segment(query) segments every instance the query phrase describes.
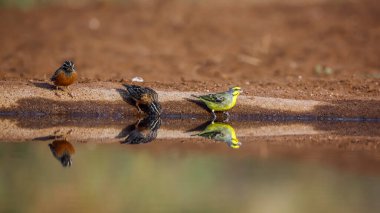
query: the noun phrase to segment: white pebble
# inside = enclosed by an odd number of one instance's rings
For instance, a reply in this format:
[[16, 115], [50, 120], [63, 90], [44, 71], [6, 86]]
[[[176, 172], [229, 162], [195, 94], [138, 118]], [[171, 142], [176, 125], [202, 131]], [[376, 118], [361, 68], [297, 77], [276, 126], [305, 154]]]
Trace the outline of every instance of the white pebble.
[[141, 77], [133, 77], [132, 80], [132, 82], [144, 82], [144, 79]]

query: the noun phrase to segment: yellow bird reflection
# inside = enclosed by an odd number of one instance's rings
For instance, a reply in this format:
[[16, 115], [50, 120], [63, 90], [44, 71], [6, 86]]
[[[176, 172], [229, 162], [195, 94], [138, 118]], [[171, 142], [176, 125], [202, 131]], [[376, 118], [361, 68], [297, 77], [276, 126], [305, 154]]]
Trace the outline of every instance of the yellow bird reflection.
[[242, 145], [241, 144], [237, 138], [236, 135], [234, 128], [230, 125], [225, 123], [217, 122], [211, 122], [203, 131], [197, 134], [191, 136], [200, 136], [205, 138], [212, 139], [218, 141], [226, 142], [227, 143], [229, 147], [236, 149], [240, 147]]

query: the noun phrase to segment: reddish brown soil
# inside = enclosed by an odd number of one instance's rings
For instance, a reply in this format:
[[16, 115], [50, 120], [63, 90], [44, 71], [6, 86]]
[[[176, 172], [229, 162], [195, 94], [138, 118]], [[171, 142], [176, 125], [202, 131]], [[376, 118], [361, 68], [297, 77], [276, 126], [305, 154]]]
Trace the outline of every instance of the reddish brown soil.
[[[2, 46], [0, 50], [0, 78], [5, 79], [33, 78], [38, 79], [48, 78], [64, 59], [73, 59], [76, 63], [81, 81], [130, 79], [135, 76], [140, 76], [151, 82], [185, 82], [174, 89], [214, 88], [215, 84], [239, 84], [243, 86], [254, 85], [248, 88], [259, 94], [266, 94], [290, 97], [311, 96], [318, 99], [320, 95], [333, 98], [337, 95], [352, 95], [378, 97], [380, 93], [379, 84], [380, 56], [380, 5], [374, 0], [332, 1], [322, 1], [287, 3], [280, 1], [273, 1], [266, 3], [243, 1], [162, 1], [138, 1], [121, 5], [109, 4], [95, 4], [77, 8], [51, 6], [23, 11], [16, 9], [0, 9], [0, 39]], [[333, 73], [317, 73], [315, 69], [316, 64], [333, 68]], [[98, 29], [90, 28], [97, 20], [100, 24]], [[199, 83], [192, 87], [194, 81]]]

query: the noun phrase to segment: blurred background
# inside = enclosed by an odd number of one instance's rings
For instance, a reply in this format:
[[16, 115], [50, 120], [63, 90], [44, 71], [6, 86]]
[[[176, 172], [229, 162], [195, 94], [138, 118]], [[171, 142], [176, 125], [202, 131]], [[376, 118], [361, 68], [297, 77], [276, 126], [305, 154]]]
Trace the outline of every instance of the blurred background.
[[340, 212], [344, 213], [365, 212], [376, 212], [380, 207], [377, 199], [380, 192], [380, 184], [377, 176], [358, 174], [310, 162], [314, 158], [310, 155], [305, 161], [285, 160], [275, 156], [263, 158], [255, 149], [250, 155], [242, 155], [236, 150], [229, 149], [224, 143], [207, 144], [208, 152], [201, 143], [166, 143], [160, 140], [146, 145], [128, 146], [117, 144], [74, 143], [76, 152], [73, 158], [73, 165], [69, 168], [64, 168], [52, 155], [46, 142], [14, 143], [0, 143], [0, 152], [0, 212], [173, 212], [264, 212], [271, 213], [280, 212], [284, 213], [305, 212]]
[[140, 76], [149, 81], [194, 81], [239, 82], [268, 81], [290, 79], [355, 79], [380, 78], [380, 51], [378, 47], [380, 40], [380, 4], [375, 0], [291, 0], [287, 1], [273, 0], [102, 0], [95, 1], [84, 0], [0, 0], [0, 39], [2, 46], [0, 50], [0, 79], [26, 78], [43, 79], [47, 77], [66, 59], [74, 60], [81, 75], [81, 80], [113, 80], [130, 79], [135, 76]]

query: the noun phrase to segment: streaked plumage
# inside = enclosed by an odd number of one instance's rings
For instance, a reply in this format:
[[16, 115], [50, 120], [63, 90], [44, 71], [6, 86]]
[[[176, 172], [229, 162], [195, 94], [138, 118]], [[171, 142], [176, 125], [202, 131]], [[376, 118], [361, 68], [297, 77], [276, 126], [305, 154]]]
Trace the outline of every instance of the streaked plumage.
[[162, 110], [160, 105], [158, 101], [158, 95], [153, 89], [136, 85], [132, 85], [124, 84], [122, 85], [127, 88], [126, 89], [128, 93], [130, 98], [132, 98], [135, 102], [136, 106], [140, 112], [142, 111], [140, 107], [140, 105], [145, 105], [148, 109], [148, 114], [160, 115]]
[[200, 136], [205, 138], [212, 139], [218, 141], [227, 142], [228, 146], [235, 149], [240, 147], [242, 145], [241, 144], [237, 138], [236, 135], [234, 128], [228, 124], [224, 123], [217, 122], [213, 122], [207, 126], [203, 131], [197, 134], [193, 135], [194, 136]]
[[[211, 110], [215, 120], [215, 117], [216, 119], [215, 111], [222, 111], [224, 112], [232, 108], [236, 105], [238, 95], [242, 92], [241, 88], [239, 87], [233, 87], [228, 90], [229, 91], [218, 93], [199, 96], [192, 95], [197, 98], [206, 104], [207, 107]], [[228, 112], [225, 113], [228, 115]]]
[[142, 120], [137, 121], [134, 125], [129, 126], [124, 130], [120, 133], [118, 137], [125, 137], [126, 135], [126, 139], [121, 143], [126, 144], [137, 144], [148, 143], [154, 140], [157, 136], [158, 129], [160, 128], [161, 124], [161, 119], [157, 116], [148, 116]]
[[70, 143], [66, 140], [62, 139], [64, 140], [56, 140], [49, 144], [50, 149], [54, 157], [61, 162], [62, 166], [66, 167], [72, 165], [72, 160], [71, 156], [75, 153], [75, 150], [71, 143]]

